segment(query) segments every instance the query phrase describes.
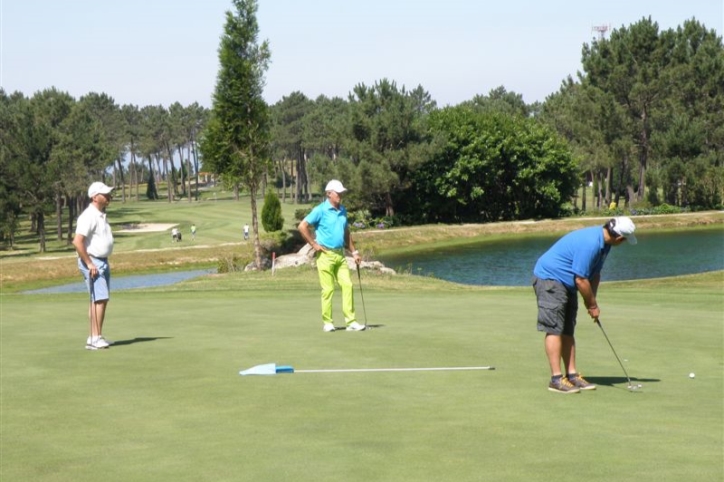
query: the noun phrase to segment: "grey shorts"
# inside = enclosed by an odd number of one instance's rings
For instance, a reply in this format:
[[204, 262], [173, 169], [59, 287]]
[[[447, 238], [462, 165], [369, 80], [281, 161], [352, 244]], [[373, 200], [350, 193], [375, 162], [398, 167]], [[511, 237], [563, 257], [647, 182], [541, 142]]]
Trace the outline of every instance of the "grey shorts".
[[577, 291], [570, 292], [561, 282], [533, 277], [533, 287], [537, 298], [538, 312], [537, 329], [548, 334], [574, 336], [578, 306]]

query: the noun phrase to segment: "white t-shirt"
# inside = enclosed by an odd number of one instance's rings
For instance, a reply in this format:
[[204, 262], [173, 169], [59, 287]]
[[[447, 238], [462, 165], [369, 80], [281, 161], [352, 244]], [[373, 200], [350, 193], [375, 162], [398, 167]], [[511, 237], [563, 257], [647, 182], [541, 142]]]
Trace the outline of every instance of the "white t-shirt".
[[92, 203], [79, 217], [77, 221], [76, 233], [85, 237], [84, 244], [89, 255], [98, 258], [106, 258], [112, 254], [114, 241], [110, 226], [107, 221], [106, 214], [98, 210]]

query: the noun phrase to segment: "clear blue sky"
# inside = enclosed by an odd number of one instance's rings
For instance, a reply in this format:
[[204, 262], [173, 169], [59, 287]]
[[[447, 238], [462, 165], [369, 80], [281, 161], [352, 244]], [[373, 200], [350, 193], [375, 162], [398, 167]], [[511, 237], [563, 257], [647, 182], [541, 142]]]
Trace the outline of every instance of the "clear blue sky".
[[[494, 0], [259, 0], [260, 40], [269, 40], [273, 59], [266, 76], [265, 100], [273, 104], [296, 90], [314, 99], [319, 95], [346, 97], [357, 83], [371, 85], [384, 77], [410, 89], [420, 85], [442, 106], [461, 102], [500, 86], [523, 95], [525, 102], [542, 101], [559, 88], [562, 80], [580, 70], [581, 46], [594, 38], [593, 26], [604, 25], [617, 29], [649, 16], [663, 29], [675, 28], [693, 17], [722, 36], [724, 20], [724, 0]], [[77, 98], [90, 92], [104, 92], [121, 104], [168, 105], [177, 100], [185, 105], [195, 102], [210, 108], [218, 67], [218, 46], [227, 10], [232, 8], [231, 0], [0, 0], [0, 85], [8, 92], [20, 91], [28, 96], [52, 86]]]

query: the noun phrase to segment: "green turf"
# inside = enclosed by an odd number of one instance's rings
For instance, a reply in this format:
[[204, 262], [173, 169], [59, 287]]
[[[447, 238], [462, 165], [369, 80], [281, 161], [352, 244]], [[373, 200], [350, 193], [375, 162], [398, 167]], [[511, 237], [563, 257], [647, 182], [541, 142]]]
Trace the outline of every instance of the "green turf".
[[[623, 373], [599, 329], [581, 313], [578, 331], [579, 366], [588, 379], [601, 384], [597, 391], [564, 396], [546, 391], [548, 373], [541, 335], [535, 331], [535, 301], [531, 288], [491, 289], [464, 287], [428, 279], [364, 276], [363, 283], [368, 322], [378, 328], [362, 333], [322, 333], [315, 272], [303, 269], [280, 273], [217, 275], [168, 289], [114, 293], [109, 309], [105, 334], [120, 343], [104, 352], [84, 351], [86, 300], [85, 295], [0, 295], [2, 403], [1, 481], [366, 481], [712, 481], [722, 480], [723, 307], [722, 273], [647, 282], [604, 284], [599, 292], [604, 326], [630, 375], [645, 386], [639, 394], [626, 391]], [[240, 377], [238, 371], [267, 361], [302, 369], [471, 366], [495, 365], [496, 371], [277, 375], [268, 377]], [[357, 290], [357, 310], [364, 319]]]
[[[109, 209], [109, 218], [114, 224], [114, 232], [122, 229], [123, 224], [144, 223], [162, 223], [177, 224], [183, 235], [182, 246], [202, 245], [215, 245], [225, 243], [238, 243], [243, 241], [243, 227], [246, 222], [252, 227], [250, 200], [248, 196], [242, 196], [239, 201], [228, 199], [212, 200], [190, 203], [182, 201], [171, 203], [160, 201], [141, 203], [131, 203], [124, 205], [114, 202]], [[164, 232], [152, 233], [114, 233], [119, 252], [143, 249], [152, 249], [166, 247], [171, 239], [170, 229]], [[293, 204], [289, 201], [281, 204], [285, 230], [295, 228], [299, 221], [294, 218], [295, 210], [308, 208], [309, 204]], [[257, 206], [257, 213], [260, 233], [265, 234], [261, 221], [263, 199], [259, 198]], [[197, 227], [196, 239], [192, 242], [189, 228], [194, 222]], [[143, 206], [149, 208], [144, 211]]]
[[[108, 209], [108, 218], [114, 232], [114, 253], [141, 250], [186, 247], [243, 243], [243, 227], [246, 222], [252, 227], [252, 221], [250, 199], [249, 195], [242, 195], [238, 201], [233, 199], [230, 193], [218, 189], [219, 198], [212, 198], [210, 192], [205, 193], [202, 201], [190, 203], [184, 199], [170, 203], [164, 199], [153, 201], [143, 200], [136, 202], [129, 199], [124, 204], [119, 197], [115, 197]], [[57, 240], [55, 218], [51, 216], [46, 220], [47, 244], [47, 255], [74, 254], [73, 247], [63, 239]], [[123, 232], [124, 228], [150, 223], [170, 224], [179, 226], [184, 240], [178, 245], [171, 245], [171, 228], [158, 232]], [[37, 236], [29, 232], [29, 223], [27, 228], [20, 229], [15, 238], [15, 252], [36, 253], [38, 248]], [[281, 204], [285, 230], [294, 229], [300, 221], [295, 218], [295, 211], [311, 208], [313, 204], [294, 204], [290, 198]], [[257, 203], [258, 226], [262, 237], [266, 234], [261, 221], [263, 198], [259, 197]], [[190, 227], [195, 223], [197, 227], [196, 239], [192, 241]], [[67, 229], [67, 221], [64, 216], [63, 229]], [[7, 254], [0, 251], [0, 255]]]

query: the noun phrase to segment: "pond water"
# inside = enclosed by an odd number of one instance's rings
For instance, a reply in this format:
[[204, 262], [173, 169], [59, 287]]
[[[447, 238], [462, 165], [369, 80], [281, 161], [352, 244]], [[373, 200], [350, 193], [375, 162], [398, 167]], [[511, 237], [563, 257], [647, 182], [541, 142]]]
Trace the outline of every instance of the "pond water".
[[[381, 256], [379, 260], [387, 266], [399, 272], [409, 272], [416, 275], [428, 276], [459, 283], [475, 285], [510, 286], [529, 286], [533, 267], [539, 256], [551, 246], [560, 236], [529, 237], [429, 250], [397, 256]], [[691, 274], [724, 269], [724, 230], [716, 229], [654, 234], [646, 233], [637, 234], [639, 244], [632, 246], [626, 243], [612, 249], [607, 259], [602, 275], [602, 281], [630, 280]], [[143, 275], [117, 276], [112, 277], [112, 291], [166, 286], [215, 272], [215, 270], [207, 269]], [[85, 284], [80, 280], [76, 283], [24, 292], [28, 294], [77, 293], [88, 291]]]
[[[132, 289], [138, 289], [171, 285], [183, 281], [215, 272], [215, 270], [205, 269], [207, 270], [180, 271], [176, 272], [142, 275], [118, 276], [113, 276], [111, 280], [111, 292]], [[82, 279], [75, 283], [23, 292], [26, 294], [38, 294], [77, 293], [81, 292], [86, 293], [88, 289]]]
[[[396, 256], [381, 256], [380, 261], [392, 269], [417, 275], [429, 276], [462, 284], [502, 286], [529, 286], [533, 268], [538, 258], [561, 236], [557, 235], [531, 238], [511, 239], [438, 249]], [[724, 230], [694, 230], [672, 233], [637, 233], [638, 244], [633, 246], [626, 243], [612, 248], [602, 272], [602, 281], [630, 280], [673, 276], [698, 273], [724, 269]]]

